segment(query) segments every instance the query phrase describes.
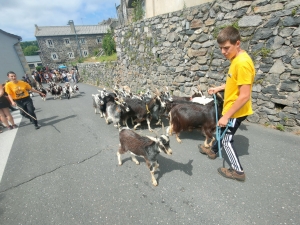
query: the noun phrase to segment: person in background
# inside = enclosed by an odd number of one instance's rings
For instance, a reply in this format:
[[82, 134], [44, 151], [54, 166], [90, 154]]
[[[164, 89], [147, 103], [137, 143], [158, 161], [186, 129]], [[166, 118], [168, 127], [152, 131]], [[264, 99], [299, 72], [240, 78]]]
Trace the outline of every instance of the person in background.
[[[219, 174], [227, 178], [234, 179], [238, 181], [245, 181], [245, 174], [242, 166], [239, 160], [236, 149], [233, 145], [233, 137], [240, 125], [246, 118], [249, 115], [253, 114], [251, 98], [252, 88], [255, 76], [255, 69], [254, 64], [250, 56], [241, 47], [241, 37], [239, 32], [236, 28], [229, 26], [221, 30], [219, 34], [218, 33], [217, 41], [223, 55], [230, 61], [230, 65], [226, 80], [226, 84], [209, 89], [207, 93], [212, 94], [225, 90], [222, 115], [218, 122], [218, 126], [221, 127], [221, 133], [223, 133], [229, 121], [233, 125], [229, 126], [222, 140], [222, 145], [227, 155], [230, 162], [230, 169], [220, 167], [218, 170]], [[205, 154], [211, 159], [215, 159], [218, 151], [218, 144], [216, 141], [212, 148], [206, 148], [203, 146], [199, 145], [200, 153]]]
[[36, 115], [34, 111], [35, 109], [31, 97], [30, 99], [29, 91], [35, 92], [43, 96], [46, 96], [43, 93], [34, 89], [27, 83], [23, 81], [18, 80], [16, 75], [13, 71], [9, 71], [7, 74], [10, 80], [5, 86], [5, 89], [11, 102], [14, 107], [18, 106], [18, 107], [26, 112], [22, 115], [28, 118], [28, 117], [24, 115], [28, 115], [27, 114], [31, 115], [29, 117], [34, 124], [35, 128], [35, 129], [39, 129], [40, 127], [36, 118]]
[[35, 72], [34, 75], [34, 79], [36, 83], [37, 87], [38, 88], [42, 88], [43, 87], [42, 82], [42, 78], [40, 74], [38, 73], [40, 72]]
[[[9, 109], [10, 103], [7, 99], [5, 95], [5, 91], [3, 87], [4, 85], [1, 84], [0, 87], [0, 118], [5, 127], [10, 130], [14, 128], [15, 128], [19, 127], [16, 125], [12, 116]], [[2, 130], [0, 130], [0, 133], [2, 133]]]
[[72, 78], [73, 82], [77, 83], [78, 82], [77, 79], [77, 73], [75, 69], [74, 68], [71, 70]]

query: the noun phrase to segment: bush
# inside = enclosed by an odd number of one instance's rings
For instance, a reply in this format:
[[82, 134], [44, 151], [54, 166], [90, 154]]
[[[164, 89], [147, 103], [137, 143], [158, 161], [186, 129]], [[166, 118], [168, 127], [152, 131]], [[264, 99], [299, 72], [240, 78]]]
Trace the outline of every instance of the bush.
[[36, 69], [37, 71], [41, 71], [43, 67], [44, 66], [37, 66]]
[[105, 55], [108, 55], [109, 56], [116, 52], [116, 46], [115, 42], [113, 38], [112, 31], [110, 30], [108, 30], [108, 33], [104, 36], [102, 44], [102, 47], [104, 51]]
[[93, 52], [94, 56], [96, 56], [99, 52], [98, 48], [97, 50], [96, 48]]

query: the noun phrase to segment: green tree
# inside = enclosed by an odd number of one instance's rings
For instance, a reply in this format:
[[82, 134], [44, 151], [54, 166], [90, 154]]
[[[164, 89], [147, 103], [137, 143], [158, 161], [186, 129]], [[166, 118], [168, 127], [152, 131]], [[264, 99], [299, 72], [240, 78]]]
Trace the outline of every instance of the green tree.
[[25, 56], [28, 56], [37, 55], [39, 54], [35, 51], [37, 51], [40, 49], [36, 46], [30, 45], [32, 46], [28, 46], [23, 49], [23, 52]]
[[108, 32], [104, 37], [102, 43], [102, 47], [104, 51], [105, 55], [109, 56], [116, 52], [116, 45], [114, 40], [113, 35], [111, 30], [108, 30]]
[[145, 13], [142, 5], [142, 1], [141, 0], [137, 0], [133, 2], [132, 5], [134, 7], [133, 14], [133, 22], [136, 22], [142, 19], [143, 19], [144, 13]]

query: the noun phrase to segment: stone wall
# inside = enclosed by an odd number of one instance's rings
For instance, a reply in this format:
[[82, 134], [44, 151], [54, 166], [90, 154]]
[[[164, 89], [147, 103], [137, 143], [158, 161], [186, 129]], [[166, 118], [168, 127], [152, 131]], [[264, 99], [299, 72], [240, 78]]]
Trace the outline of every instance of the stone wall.
[[212, 85], [217, 85], [224, 83], [230, 62], [223, 57], [215, 40], [219, 30], [228, 25], [233, 25], [239, 29], [242, 37], [242, 47], [252, 56], [256, 70], [256, 76], [252, 96], [255, 113], [248, 117], [249, 122], [271, 125], [290, 131], [300, 130], [300, 94], [299, 90], [300, 74], [300, 40], [299, 36], [300, 32], [300, 0], [289, 1], [285, 0], [263, 0], [249, 1], [217, 0], [212, 2], [151, 18], [124, 27], [120, 27], [115, 30], [117, 46], [118, 61], [107, 66], [100, 64], [78, 64], [79, 68], [87, 82], [111, 87], [113, 83], [118, 82], [123, 85], [129, 85], [133, 91], [144, 90], [148, 87], [152, 89], [156, 87], [168, 86], [175, 95], [189, 95], [191, 87], [199, 85], [204, 92]]

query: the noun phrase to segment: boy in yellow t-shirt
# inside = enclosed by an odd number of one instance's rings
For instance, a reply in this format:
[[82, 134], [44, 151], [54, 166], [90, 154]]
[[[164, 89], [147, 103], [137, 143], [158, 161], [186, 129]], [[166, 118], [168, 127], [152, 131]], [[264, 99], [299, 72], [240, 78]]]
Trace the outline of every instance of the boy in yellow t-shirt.
[[[247, 116], [253, 114], [251, 98], [252, 87], [255, 75], [255, 70], [253, 62], [251, 58], [240, 46], [240, 35], [238, 30], [231, 26], [229, 26], [221, 30], [217, 38], [218, 43], [222, 53], [225, 57], [231, 61], [230, 67], [226, 79], [226, 84], [213, 88], [208, 89], [208, 93], [211, 94], [225, 90], [222, 117], [219, 119], [218, 124], [222, 129], [223, 132], [229, 121], [231, 121], [233, 126], [229, 127], [222, 140], [222, 144], [231, 164], [231, 168], [219, 168], [218, 171], [222, 176], [240, 181], [245, 181], [245, 174], [239, 160], [237, 153], [232, 144], [233, 136], [243, 120], [245, 120]], [[218, 146], [216, 141], [212, 148], [206, 148], [203, 146], [199, 146], [201, 154], [207, 154], [210, 159], [215, 159], [218, 151]]]
[[31, 120], [35, 127], [35, 129], [39, 129], [40, 127], [36, 118], [35, 112], [34, 111], [35, 109], [31, 98], [28, 91], [36, 92], [45, 97], [45, 94], [32, 88], [27, 82], [21, 81], [18, 80], [16, 74], [12, 71], [8, 71], [7, 75], [10, 81], [5, 85], [5, 89], [11, 102], [13, 106], [18, 106], [21, 110], [21, 114]]

